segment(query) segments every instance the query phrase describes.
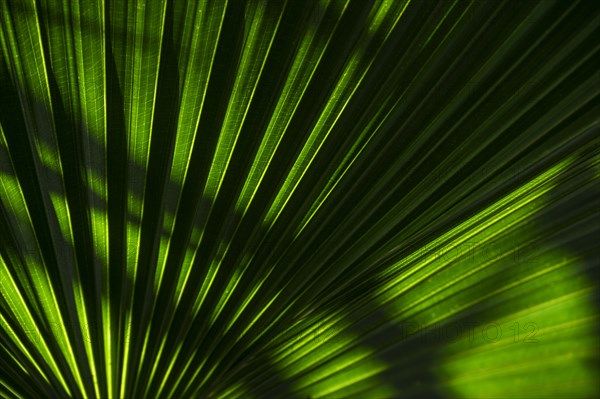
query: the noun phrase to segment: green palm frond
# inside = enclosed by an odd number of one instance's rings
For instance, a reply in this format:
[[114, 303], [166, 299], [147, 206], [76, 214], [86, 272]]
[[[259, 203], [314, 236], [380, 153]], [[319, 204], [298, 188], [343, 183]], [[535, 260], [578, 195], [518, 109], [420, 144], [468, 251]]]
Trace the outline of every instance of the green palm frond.
[[599, 192], [600, 164], [599, 125], [600, 3], [595, 1], [267, 0], [67, 0], [0, 0], [0, 396], [8, 398], [76, 397], [89, 398], [193, 398], [590, 397], [599, 397]]

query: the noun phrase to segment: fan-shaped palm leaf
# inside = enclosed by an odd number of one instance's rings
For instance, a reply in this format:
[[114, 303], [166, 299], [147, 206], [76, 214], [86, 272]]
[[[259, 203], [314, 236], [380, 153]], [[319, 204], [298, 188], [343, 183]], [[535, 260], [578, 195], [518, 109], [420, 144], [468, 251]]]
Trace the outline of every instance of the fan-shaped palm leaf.
[[8, 398], [69, 397], [330, 397], [595, 397], [598, 391], [598, 179], [600, 175], [598, 138], [600, 3], [592, 1], [268, 0], [233, 1], [1, 0], [0, 10], [0, 152], [0, 394]]

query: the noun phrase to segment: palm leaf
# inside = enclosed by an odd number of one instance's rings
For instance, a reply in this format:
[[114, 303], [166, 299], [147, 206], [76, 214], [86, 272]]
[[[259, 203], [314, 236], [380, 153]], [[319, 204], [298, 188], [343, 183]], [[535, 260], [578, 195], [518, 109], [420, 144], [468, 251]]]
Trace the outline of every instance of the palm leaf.
[[0, 265], [0, 394], [4, 397], [260, 397], [598, 397], [598, 268], [600, 147], [598, 137], [600, 6], [592, 1], [268, 1], [216, 1], [20, 0], [0, 3], [0, 136]]

